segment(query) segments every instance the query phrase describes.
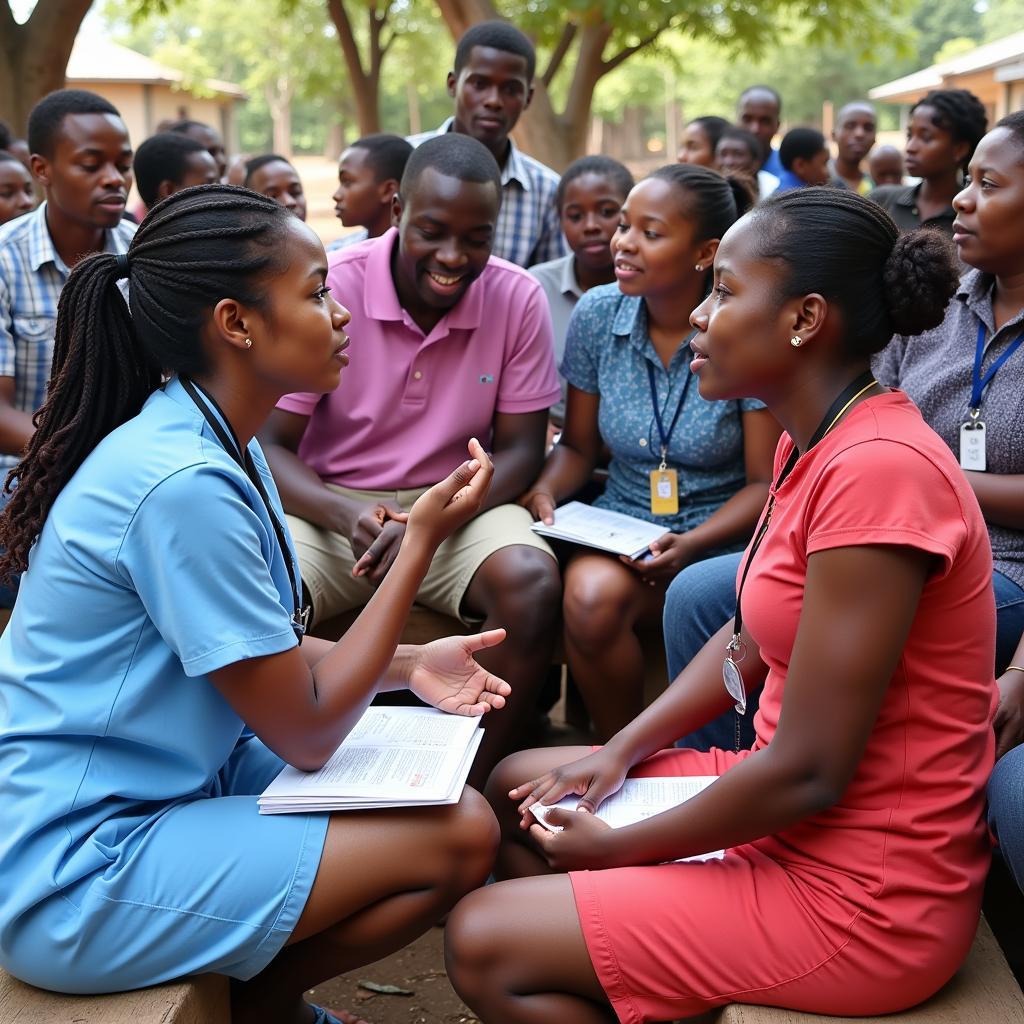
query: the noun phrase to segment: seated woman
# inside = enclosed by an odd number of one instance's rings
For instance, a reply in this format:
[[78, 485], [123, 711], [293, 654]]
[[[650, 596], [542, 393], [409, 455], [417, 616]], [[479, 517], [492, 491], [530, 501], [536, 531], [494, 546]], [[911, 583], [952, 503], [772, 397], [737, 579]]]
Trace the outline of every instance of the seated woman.
[[945, 89], [931, 91], [911, 109], [905, 151], [906, 172], [921, 180], [915, 185], [883, 185], [871, 191], [868, 197], [887, 210], [901, 230], [912, 230], [921, 226], [937, 229], [948, 235], [952, 235], [955, 212], [951, 204], [954, 196], [960, 191], [962, 178], [976, 146], [986, 131], [987, 117], [983, 104], [972, 92], [962, 89]]
[[[576, 493], [589, 480], [604, 443], [611, 451], [608, 486], [595, 504], [665, 526], [652, 558], [633, 562], [585, 549], [575, 553], [566, 570], [563, 607], [567, 661], [601, 739], [610, 737], [642, 709], [644, 661], [637, 628], [660, 619], [666, 584], [684, 565], [747, 541], [766, 496], [778, 426], [758, 401], [708, 401], [692, 386], [689, 313], [707, 293], [708, 273], [721, 236], [750, 202], [744, 187], [700, 166], [675, 164], [661, 169], [630, 191], [612, 247], [618, 284], [593, 288], [579, 302], [571, 319], [562, 371], [569, 385], [567, 414], [560, 443], [552, 451], [538, 479], [521, 501], [536, 519], [553, 523], [555, 507]], [[653, 476], [668, 470], [675, 482], [666, 498], [655, 501]]]
[[[940, 326], [914, 339], [897, 336], [873, 362], [881, 382], [903, 389], [921, 410], [923, 417], [958, 457], [968, 454], [961, 446], [965, 423], [984, 422], [984, 430], [969, 430], [965, 437], [984, 438], [985, 465], [964, 465], [985, 517], [994, 555], [993, 585], [997, 610], [996, 673], [1003, 672], [1024, 629], [1024, 404], [1024, 352], [1017, 349], [1024, 326], [1024, 245], [1018, 227], [1024, 215], [1024, 112], [1007, 116], [979, 142], [971, 161], [965, 186], [952, 200], [956, 216], [953, 238], [962, 263], [968, 268]], [[688, 569], [675, 580], [666, 597], [665, 634], [670, 674], [677, 675], [719, 625], [734, 613], [737, 557], [728, 556]], [[721, 722], [713, 723], [684, 738], [683, 744], [701, 749], [731, 745], [736, 724], [731, 712]], [[739, 726], [740, 745], [749, 746], [754, 737], [747, 717]], [[977, 406], [973, 395], [975, 373], [980, 387]]]
[[[687, 1017], [737, 1000], [820, 1014], [873, 1015], [902, 1010], [932, 995], [959, 967], [975, 936], [989, 855], [983, 792], [993, 759], [993, 613], [990, 550], [979, 505], [951, 453], [904, 394], [881, 387], [870, 374], [870, 357], [896, 332], [912, 334], [938, 324], [958, 278], [946, 241], [934, 232], [900, 233], [885, 211], [849, 190], [807, 189], [775, 197], [728, 231], [715, 258], [715, 292], [693, 313], [695, 370], [708, 400], [759, 396], [784, 426], [770, 499], [740, 575], [737, 619], [722, 628], [667, 693], [603, 748], [541, 749], [514, 755], [499, 765], [487, 787], [504, 832], [495, 873], [506, 880], [465, 897], [448, 920], [446, 962], [456, 990], [483, 1021], [638, 1022]], [[694, 799], [628, 827], [612, 829], [592, 812], [630, 775], [720, 777]], [[764, 679], [755, 748], [740, 753], [663, 750], [675, 737], [716, 716]], [[533, 823], [532, 804], [552, 802], [577, 793], [581, 810], [551, 811], [556, 833]], [[725, 858], [684, 864], [673, 860], [725, 848]]]
[[[556, 365], [562, 362], [570, 318], [579, 299], [591, 288], [614, 282], [615, 272], [610, 244], [619, 223], [621, 208], [634, 184], [633, 176], [626, 167], [614, 159], [603, 156], [586, 156], [571, 163], [562, 176], [555, 196], [562, 231], [571, 250], [569, 254], [529, 268], [529, 273], [539, 281], [547, 299], [552, 319]], [[567, 384], [562, 376], [562, 397], [550, 411], [550, 421], [554, 428], [549, 435], [549, 447], [555, 430], [560, 430], [564, 422]]]
[[[25, 570], [14, 614], [0, 641], [0, 875], [0, 966], [33, 985], [75, 994], [135, 989], [185, 975], [214, 972], [231, 976], [234, 1024], [308, 1024], [335, 1020], [301, 999], [310, 986], [401, 947], [436, 922], [458, 898], [487, 878], [497, 836], [484, 800], [468, 789], [458, 805], [366, 813], [259, 815], [255, 799], [287, 762], [304, 771], [321, 767], [380, 690], [405, 686], [442, 709], [473, 716], [503, 705], [509, 686], [478, 668], [471, 653], [501, 641], [503, 631], [395, 650], [411, 602], [439, 542], [478, 510], [492, 471], [481, 449], [412, 508], [399, 558], [354, 626], [337, 645], [303, 636], [302, 586], [278, 495], [254, 434], [285, 392], [335, 389], [345, 363], [347, 312], [327, 293], [325, 253], [315, 234], [276, 202], [240, 189], [214, 185], [180, 191], [151, 210], [126, 255], [96, 254], [76, 266], [62, 292], [50, 388], [0, 527], [0, 571]], [[131, 315], [118, 285], [127, 276]]]

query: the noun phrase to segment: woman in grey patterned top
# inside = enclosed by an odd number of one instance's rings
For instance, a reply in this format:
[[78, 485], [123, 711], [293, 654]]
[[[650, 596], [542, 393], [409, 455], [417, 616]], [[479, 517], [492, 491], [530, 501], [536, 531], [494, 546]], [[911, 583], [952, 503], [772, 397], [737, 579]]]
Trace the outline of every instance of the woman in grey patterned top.
[[1001, 750], [1024, 739], [1024, 730], [1015, 724], [1024, 720], [1014, 709], [1024, 707], [1024, 671], [1005, 671], [1024, 630], [1024, 342], [1024, 241], [1019, 227], [1024, 220], [1024, 111], [1005, 117], [979, 144], [971, 163], [966, 187], [952, 200], [956, 213], [953, 238], [961, 258], [969, 267], [940, 327], [915, 338], [896, 337], [877, 359], [876, 370], [882, 382], [903, 388], [919, 406], [927, 422], [959, 456], [985, 515], [994, 555], [994, 590], [997, 609], [997, 661], [1002, 699], [997, 719]]

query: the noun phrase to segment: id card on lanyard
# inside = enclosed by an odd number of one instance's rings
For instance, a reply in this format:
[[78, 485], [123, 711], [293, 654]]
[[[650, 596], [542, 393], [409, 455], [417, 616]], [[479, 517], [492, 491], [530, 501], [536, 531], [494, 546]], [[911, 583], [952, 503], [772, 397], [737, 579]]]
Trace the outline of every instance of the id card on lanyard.
[[[660, 409], [653, 366], [648, 360], [646, 364], [655, 419], [660, 441], [660, 465], [649, 473], [651, 515], [677, 515], [679, 510], [679, 498], [678, 475], [676, 470], [668, 467], [667, 458], [672, 435], [682, 410], [693, 375], [688, 370], [675, 412], [666, 433]], [[690, 344], [688, 338], [684, 345]]]
[[961, 425], [959, 435], [959, 462], [962, 469], [983, 472], [987, 469], [986, 446], [986, 424], [981, 418], [981, 404], [984, 391], [1002, 367], [1024, 342], [1024, 334], [1018, 336], [992, 364], [983, 376], [981, 370], [984, 353], [986, 329], [984, 323], [979, 323], [975, 358], [972, 377], [972, 389], [967, 422]]

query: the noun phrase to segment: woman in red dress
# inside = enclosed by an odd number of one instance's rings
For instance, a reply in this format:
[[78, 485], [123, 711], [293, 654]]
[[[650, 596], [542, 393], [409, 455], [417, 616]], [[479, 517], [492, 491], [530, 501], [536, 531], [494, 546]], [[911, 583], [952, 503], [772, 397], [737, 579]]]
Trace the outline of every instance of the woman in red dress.
[[[736, 1001], [828, 1014], [869, 1015], [898, 1011], [930, 996], [957, 970], [974, 937], [989, 854], [984, 818], [984, 786], [993, 763], [994, 627], [990, 549], [979, 505], [951, 453], [905, 396], [875, 383], [868, 363], [894, 332], [914, 334], [938, 324], [958, 279], [945, 239], [927, 230], [902, 236], [883, 210], [850, 192], [814, 188], [788, 193], [760, 207], [728, 230], [715, 257], [714, 290], [694, 312], [693, 370], [705, 399], [761, 398], [783, 425], [769, 502], [739, 571], [739, 610], [659, 700], [603, 747], [536, 750], [513, 755], [496, 768], [488, 789], [505, 835], [494, 884], [463, 899], [448, 923], [448, 966], [456, 990], [486, 1023], [648, 1021], [691, 1016]], [[592, 812], [629, 776], [722, 776], [693, 800], [626, 828], [611, 829]], [[666, 750], [674, 740], [721, 714], [764, 681], [753, 749], [739, 753]], [[576, 793], [579, 810], [550, 812], [561, 831], [549, 832], [536, 823], [529, 807]], [[676, 863], [676, 859], [722, 848], [724, 860]]]

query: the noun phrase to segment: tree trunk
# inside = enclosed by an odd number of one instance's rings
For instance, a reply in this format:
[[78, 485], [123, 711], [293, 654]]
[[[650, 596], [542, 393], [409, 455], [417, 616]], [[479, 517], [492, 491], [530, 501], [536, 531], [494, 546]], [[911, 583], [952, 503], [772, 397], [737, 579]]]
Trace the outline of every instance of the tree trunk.
[[367, 25], [369, 41], [369, 54], [365, 60], [360, 51], [344, 0], [327, 0], [328, 11], [337, 32], [352, 88], [360, 136], [380, 132], [380, 79], [382, 64], [394, 38], [394, 32], [385, 44], [382, 37], [390, 11], [390, 0], [381, 0], [383, 11], [379, 12], [376, 0], [371, 0], [367, 9]]
[[21, 25], [15, 21], [7, 0], [0, 0], [0, 119], [7, 122], [15, 136], [22, 137], [26, 132], [28, 114], [36, 102], [49, 92], [64, 87], [66, 66], [79, 28], [91, 5], [91, 0], [39, 0], [28, 21]]
[[272, 151], [289, 159], [292, 155], [291, 130], [291, 106], [294, 89], [291, 79], [287, 76], [282, 76], [266, 88], [266, 95], [272, 123]]

